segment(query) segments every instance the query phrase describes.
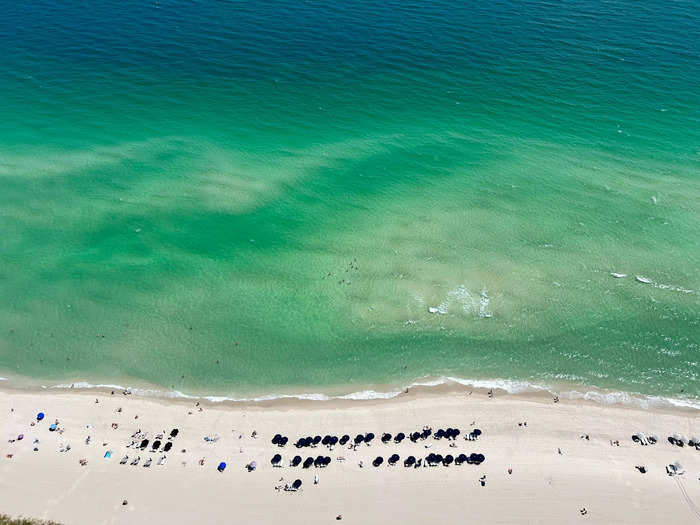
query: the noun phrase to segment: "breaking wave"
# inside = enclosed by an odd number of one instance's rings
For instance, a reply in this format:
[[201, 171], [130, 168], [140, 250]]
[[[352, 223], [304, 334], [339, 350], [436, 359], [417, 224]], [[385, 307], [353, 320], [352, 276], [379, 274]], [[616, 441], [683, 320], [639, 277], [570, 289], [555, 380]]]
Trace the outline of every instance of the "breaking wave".
[[269, 394], [246, 397], [189, 394], [175, 390], [163, 390], [107, 384], [94, 384], [87, 382], [78, 382], [44, 386], [43, 389], [107, 389], [128, 391], [139, 396], [178, 399], [191, 399], [206, 400], [210, 402], [262, 402], [288, 399], [310, 401], [353, 400], [361, 401], [368, 400], [393, 399], [412, 389], [419, 388], [433, 388], [459, 385], [475, 389], [501, 391], [511, 394], [535, 393], [556, 395], [563, 399], [588, 401], [603, 404], [618, 404], [646, 408], [688, 408], [700, 410], [700, 400], [647, 395], [620, 391], [586, 390], [562, 390], [547, 385], [523, 381], [504, 379], [469, 379], [446, 376], [433, 379], [419, 380], [399, 388], [395, 387], [380, 391], [370, 389], [335, 395], [321, 393]]

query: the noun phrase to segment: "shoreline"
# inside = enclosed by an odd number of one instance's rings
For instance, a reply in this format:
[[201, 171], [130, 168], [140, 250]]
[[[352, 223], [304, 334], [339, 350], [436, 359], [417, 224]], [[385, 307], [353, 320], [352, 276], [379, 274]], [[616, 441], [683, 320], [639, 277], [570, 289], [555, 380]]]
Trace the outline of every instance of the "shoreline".
[[332, 392], [287, 392], [251, 395], [247, 396], [187, 393], [141, 382], [134, 386], [106, 383], [91, 383], [87, 381], [64, 382], [41, 385], [42, 381], [30, 380], [30, 384], [22, 384], [22, 376], [13, 378], [0, 377], [0, 390], [40, 392], [47, 391], [97, 392], [126, 391], [140, 397], [157, 399], [195, 401], [236, 405], [255, 404], [271, 407], [296, 401], [313, 403], [344, 402], [362, 402], [395, 399], [417, 391], [425, 395], [440, 396], [448, 393], [468, 391], [486, 392], [492, 390], [500, 395], [519, 396], [551, 400], [553, 396], [558, 396], [561, 400], [582, 401], [608, 406], [617, 405], [647, 409], [687, 410], [693, 412], [700, 410], [700, 399], [654, 395], [618, 390], [614, 391], [571, 382], [562, 382], [557, 385], [548, 385], [508, 379], [468, 379], [448, 376], [419, 378], [407, 384], [391, 384], [355, 386], [338, 386], [329, 388]]
[[[508, 394], [496, 391], [492, 397], [483, 390], [416, 388], [392, 399], [315, 401], [288, 399], [260, 402], [217, 402], [145, 397], [108, 390], [46, 389], [35, 391], [0, 388], [0, 433], [0, 491], [5, 495], [3, 512], [76, 524], [154, 522], [189, 523], [196, 519], [215, 524], [235, 509], [235, 516], [242, 522], [271, 522], [282, 512], [288, 523], [326, 523], [340, 514], [351, 523], [384, 523], [398, 519], [411, 523], [436, 522], [431, 509], [440, 504], [440, 518], [450, 524], [466, 517], [490, 523], [536, 522], [559, 523], [591, 518], [598, 523], [656, 523], [664, 519], [680, 523], [694, 523], [693, 506], [679, 496], [680, 482], [691, 501], [700, 503], [700, 451], [669, 445], [665, 436], [677, 433], [692, 436], [700, 433], [700, 417], [694, 409], [650, 409], [563, 399], [557, 403], [543, 394]], [[377, 434], [373, 446], [297, 449], [292, 445], [300, 436], [371, 432]], [[431, 452], [443, 454], [482, 453], [487, 458], [483, 464], [413, 469], [401, 465], [408, 453], [420, 458]], [[379, 441], [382, 432], [411, 432], [425, 427], [461, 429], [462, 435], [452, 443], [431, 439], [384, 444]], [[142, 430], [153, 443], [157, 433], [169, 434], [171, 427], [180, 431], [169, 454], [129, 449], [132, 433]], [[295, 455], [323, 455], [333, 458], [327, 469], [289, 467], [288, 461]], [[658, 444], [641, 447], [629, 438], [634, 433], [659, 434]], [[376, 455], [388, 458], [394, 452], [402, 459], [396, 467], [370, 465]], [[274, 490], [274, 486], [302, 479], [303, 491], [295, 493]], [[685, 476], [668, 477], [664, 467], [680, 460], [686, 471]], [[271, 437], [278, 433], [290, 437], [284, 449], [271, 444]], [[484, 431], [476, 442], [461, 439], [474, 427]], [[269, 464], [274, 453], [281, 453], [283, 466], [276, 469]], [[140, 458], [137, 466], [118, 464], [123, 456]], [[257, 461], [256, 472], [246, 472], [245, 465]], [[57, 419], [60, 433], [46, 428]], [[228, 463], [224, 473], [215, 471], [221, 461]], [[645, 465], [649, 472], [641, 475], [634, 466]], [[38, 411], [46, 413], [43, 423], [35, 420]], [[156, 464], [162, 456], [168, 456], [164, 465]], [[150, 457], [153, 466], [142, 467]], [[591, 515], [579, 514], [584, 507]]]

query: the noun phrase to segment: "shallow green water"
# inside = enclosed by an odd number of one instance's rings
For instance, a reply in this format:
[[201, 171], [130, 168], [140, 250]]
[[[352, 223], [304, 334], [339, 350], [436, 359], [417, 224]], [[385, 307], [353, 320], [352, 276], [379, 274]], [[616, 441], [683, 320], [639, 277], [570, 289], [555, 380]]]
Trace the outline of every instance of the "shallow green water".
[[[0, 28], [0, 368], [10, 374], [53, 381], [135, 379], [188, 391], [227, 393], [330, 389], [337, 385], [408, 382], [425, 375], [572, 383], [661, 395], [700, 396], [700, 44], [698, 11], [692, 2], [496, 2], [483, 5], [347, 2], [200, 3], [104, 2], [101, 6], [47, 2], [11, 6]], [[636, 282], [634, 275], [647, 276], [653, 284]]]

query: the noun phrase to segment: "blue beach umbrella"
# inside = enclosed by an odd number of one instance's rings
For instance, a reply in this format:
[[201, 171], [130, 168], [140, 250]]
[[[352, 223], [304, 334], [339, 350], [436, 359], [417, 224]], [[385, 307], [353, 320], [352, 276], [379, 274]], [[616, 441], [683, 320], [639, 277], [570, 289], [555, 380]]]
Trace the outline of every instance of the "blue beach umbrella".
[[225, 462], [221, 462], [218, 466], [217, 469], [219, 472], [223, 472], [224, 471], [226, 467], [226, 463]]
[[36, 417], [38, 422], [44, 419], [44, 414], [43, 412], [39, 412]]

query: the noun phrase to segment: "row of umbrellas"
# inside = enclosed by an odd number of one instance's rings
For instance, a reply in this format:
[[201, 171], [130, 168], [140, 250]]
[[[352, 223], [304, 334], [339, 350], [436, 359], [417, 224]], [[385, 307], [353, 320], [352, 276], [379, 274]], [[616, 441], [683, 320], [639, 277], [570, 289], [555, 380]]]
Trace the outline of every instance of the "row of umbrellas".
[[[312, 466], [319, 468], [328, 466], [331, 462], [331, 458], [327, 456], [308, 457], [304, 461], [302, 457], [297, 455], [291, 460], [290, 465], [292, 467], [296, 467], [301, 464], [304, 469], [308, 468]], [[280, 454], [275, 454], [271, 460], [272, 465], [277, 467], [281, 466], [282, 458]]]
[[[299, 438], [294, 445], [297, 448], [314, 447], [320, 444], [330, 447], [339, 444], [343, 446], [348, 443], [351, 438], [346, 434], [339, 438], [337, 436], [329, 435], [322, 437], [320, 435], [303, 437]], [[434, 439], [439, 440], [444, 438], [454, 440], [462, 433], [459, 429], [450, 427], [446, 429], [438, 429], [434, 435]], [[393, 440], [394, 443], [400, 443], [407, 437], [402, 431], [393, 436], [389, 433], [383, 433], [381, 437], [382, 443], [387, 444]], [[375, 434], [371, 432], [363, 434], [359, 433], [354, 437], [353, 442], [356, 446], [362, 443], [370, 444], [375, 439]], [[420, 432], [413, 432], [408, 436], [411, 441], [415, 442], [421, 439], [425, 440], [433, 434], [431, 429], [425, 429]], [[280, 434], [276, 434], [272, 439], [272, 443], [282, 447], [285, 446], [288, 441], [286, 437]], [[475, 439], [483, 433], [480, 429], [476, 428], [468, 434], [468, 439]]]
[[[152, 444], [152, 452], [157, 452], [161, 444], [161, 440], [155, 440]], [[173, 445], [172, 441], [167, 441], [163, 447], [162, 452], [169, 452]], [[138, 448], [143, 451], [148, 447], [149, 441], [148, 439], [143, 439]]]
[[[465, 454], [459, 454], [456, 458], [449, 454], [445, 456], [438, 454], [431, 453], [425, 458], [425, 462], [430, 466], [441, 464], [448, 467], [451, 464], [460, 465], [463, 463], [479, 465], [485, 460], [484, 454], [473, 453], [468, 456]], [[328, 466], [331, 462], [331, 458], [327, 456], [307, 457], [304, 461], [300, 455], [296, 455], [290, 462], [290, 467], [296, 467], [300, 465], [305, 469], [313, 466], [318, 468]], [[416, 456], [408, 456], [404, 462], [404, 467], [421, 466], [421, 460], [414, 457]], [[281, 466], [282, 458], [281, 454], [275, 454], [271, 460], [271, 464], [276, 467]], [[394, 465], [399, 462], [400, 458], [399, 454], [393, 454], [388, 459], [388, 465]], [[385, 462], [383, 456], [377, 456], [372, 463], [376, 468]]]
[[[459, 454], [456, 458], [449, 454], [444, 457], [440, 454], [431, 453], [425, 458], [425, 462], [430, 466], [434, 466], [440, 464], [444, 466], [448, 466], [453, 463], [456, 465], [460, 465], [464, 463], [479, 465], [485, 460], [485, 456], [482, 454], [473, 453], [468, 456], [464, 454]], [[413, 456], [408, 456], [404, 461], [404, 467], [417, 467], [421, 466], [421, 460], [417, 459]], [[399, 454], [394, 454], [388, 458], [388, 465], [395, 465], [400, 459]], [[372, 463], [374, 467], [379, 467], [384, 461], [383, 456], [377, 456]]]

